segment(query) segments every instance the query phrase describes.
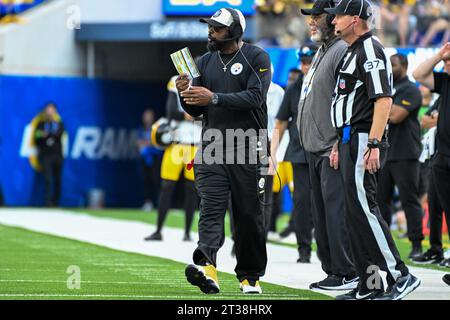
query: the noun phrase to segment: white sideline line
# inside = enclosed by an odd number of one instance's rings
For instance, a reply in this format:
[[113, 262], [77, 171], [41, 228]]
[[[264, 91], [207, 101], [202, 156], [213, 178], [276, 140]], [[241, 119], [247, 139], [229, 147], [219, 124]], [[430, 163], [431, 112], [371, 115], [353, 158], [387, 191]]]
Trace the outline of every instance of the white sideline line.
[[[0, 282], [13, 282], [24, 283], [28, 282], [33, 283], [67, 283], [67, 281], [65, 280], [39, 280], [29, 279], [31, 280], [23, 279], [9, 279], [5, 280], [0, 280]], [[82, 280], [81, 283], [98, 284], [124, 284], [143, 285], [147, 285], [150, 283], [145, 281], [139, 282], [125, 282], [105, 281], [98, 281]], [[153, 280], [152, 283], [154, 283]]]
[[[164, 258], [184, 263], [192, 263], [192, 253], [196, 247], [196, 242], [182, 242], [183, 229], [165, 227], [163, 231], [164, 242], [146, 242], [142, 239], [155, 230], [155, 226], [140, 222], [101, 217], [61, 210], [17, 209], [0, 208], [0, 224], [19, 227], [34, 231], [89, 243], [117, 250]], [[268, 262], [265, 276], [261, 280], [267, 282], [288, 287], [308, 290], [311, 282], [323, 279], [325, 275], [314, 252], [311, 264], [302, 264], [296, 263], [298, 251], [294, 248], [267, 244]], [[415, 275], [422, 279], [422, 286], [406, 298], [410, 299], [450, 299], [449, 287], [441, 279], [446, 272], [407, 266]], [[227, 238], [224, 245], [218, 253], [218, 270], [233, 274], [236, 262], [230, 255], [232, 244], [231, 240]], [[321, 292], [333, 296], [343, 292]], [[193, 234], [194, 239], [198, 239], [198, 234]]]

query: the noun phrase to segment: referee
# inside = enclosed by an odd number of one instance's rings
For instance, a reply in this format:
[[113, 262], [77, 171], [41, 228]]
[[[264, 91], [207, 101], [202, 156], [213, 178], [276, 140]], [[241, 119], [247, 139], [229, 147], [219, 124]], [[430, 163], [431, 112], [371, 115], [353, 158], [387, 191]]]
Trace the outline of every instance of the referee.
[[[260, 174], [259, 160], [258, 164], [251, 164], [249, 155], [257, 149], [268, 150], [261, 140], [267, 141], [267, 113], [266, 98], [271, 79], [271, 64], [268, 54], [260, 48], [243, 42], [242, 38], [246, 24], [245, 19], [238, 9], [224, 8], [217, 11], [211, 18], [199, 20], [208, 24], [208, 52], [199, 59], [198, 66], [201, 76], [193, 80], [191, 88], [186, 76], [180, 76], [176, 81], [177, 89], [182, 98], [182, 106], [186, 112], [195, 117], [203, 115], [202, 149], [197, 152], [194, 166], [195, 174], [195, 184], [200, 196], [199, 243], [193, 255], [194, 264], [187, 265], [185, 272], [188, 281], [193, 285], [197, 286], [205, 293], [219, 293], [219, 287], [216, 268], [217, 252], [224, 242], [224, 220], [230, 193], [234, 225], [234, 235], [237, 264], [235, 269], [242, 293], [262, 293], [258, 279], [264, 275], [267, 262], [265, 224], [263, 212], [265, 180]], [[239, 132], [251, 132], [246, 135], [250, 141], [257, 141], [255, 146], [235, 139]], [[230, 154], [241, 156], [245, 152], [245, 164], [230, 158]], [[214, 151], [214, 159], [207, 158], [210, 150]], [[230, 132], [234, 132], [236, 136], [226, 137]]]
[[[411, 274], [401, 259], [387, 225], [382, 217], [376, 200], [377, 178], [381, 163], [385, 160], [386, 152], [385, 130], [392, 102], [393, 79], [392, 67], [383, 47], [370, 31], [368, 20], [372, 15], [372, 8], [368, 0], [343, 0], [334, 8], [324, 10], [329, 13], [337, 15], [332, 22], [335, 26], [335, 33], [349, 45], [348, 49], [338, 76], [332, 103], [332, 122], [341, 138], [330, 153], [330, 165], [336, 168], [340, 165], [346, 194], [346, 211], [348, 228], [355, 266], [360, 279], [358, 287], [345, 295], [338, 296], [337, 299], [366, 299], [399, 300], [420, 286], [420, 280]], [[373, 281], [379, 268], [387, 273], [388, 290], [384, 292], [381, 281]]]

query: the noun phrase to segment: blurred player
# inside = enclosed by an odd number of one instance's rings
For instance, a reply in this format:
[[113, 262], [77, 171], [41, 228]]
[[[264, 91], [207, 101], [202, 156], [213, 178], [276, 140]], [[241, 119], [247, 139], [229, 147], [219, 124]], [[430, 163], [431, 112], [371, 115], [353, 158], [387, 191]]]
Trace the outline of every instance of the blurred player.
[[[183, 173], [184, 177], [184, 199], [185, 221], [185, 231], [183, 241], [191, 241], [190, 231], [197, 203], [197, 195], [194, 184], [194, 171], [187, 168], [187, 164], [191, 162], [195, 155], [197, 148], [195, 145], [179, 143], [175, 142], [166, 149], [163, 156], [161, 167], [161, 182], [158, 212], [157, 230], [152, 234], [144, 239], [148, 241], [162, 240], [162, 236], [161, 232], [169, 209], [171, 205], [172, 194], [178, 181]], [[168, 121], [175, 120], [181, 123], [186, 121], [190, 122], [194, 119], [182, 110], [175, 84], [176, 76], [171, 78], [168, 84], [168, 97], [166, 103], [166, 110]]]

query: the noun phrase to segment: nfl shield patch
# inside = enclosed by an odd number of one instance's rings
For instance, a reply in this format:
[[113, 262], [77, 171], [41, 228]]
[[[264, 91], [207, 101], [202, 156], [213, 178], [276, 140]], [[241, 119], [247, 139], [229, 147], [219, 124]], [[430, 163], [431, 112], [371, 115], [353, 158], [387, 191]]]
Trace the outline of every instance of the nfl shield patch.
[[340, 79], [339, 84], [339, 88], [341, 89], [345, 89], [346, 86], [345, 81], [344, 79]]

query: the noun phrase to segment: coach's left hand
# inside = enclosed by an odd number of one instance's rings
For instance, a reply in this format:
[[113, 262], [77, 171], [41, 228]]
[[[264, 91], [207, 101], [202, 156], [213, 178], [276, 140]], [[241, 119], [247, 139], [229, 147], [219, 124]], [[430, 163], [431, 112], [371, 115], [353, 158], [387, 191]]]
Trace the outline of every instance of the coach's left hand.
[[195, 86], [191, 86], [189, 90], [184, 90], [186, 91], [181, 92], [181, 96], [186, 104], [188, 105], [195, 106], [207, 106], [210, 102], [213, 96], [213, 92], [212, 92], [206, 88], [202, 87]]
[[371, 148], [373, 149], [366, 148], [365, 152], [364, 153], [364, 159], [365, 169], [369, 171], [369, 173], [373, 174], [377, 172], [379, 170], [380, 166], [380, 159], [379, 161], [380, 155], [380, 150], [377, 148]]

